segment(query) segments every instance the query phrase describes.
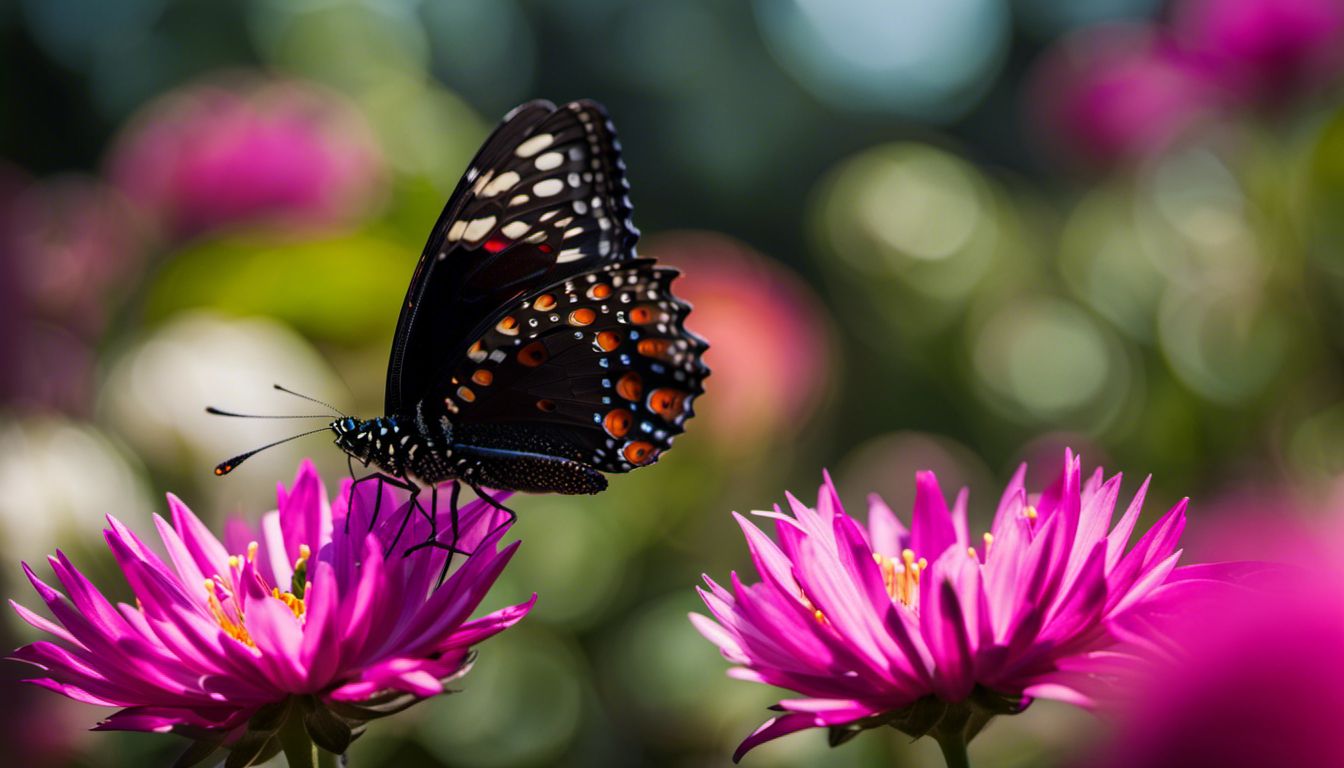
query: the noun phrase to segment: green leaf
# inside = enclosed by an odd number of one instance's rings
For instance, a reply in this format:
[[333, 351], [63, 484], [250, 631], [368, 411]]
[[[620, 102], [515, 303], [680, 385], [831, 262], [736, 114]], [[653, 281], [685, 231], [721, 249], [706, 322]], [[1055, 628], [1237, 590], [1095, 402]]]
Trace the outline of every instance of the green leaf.
[[345, 753], [353, 739], [350, 727], [328, 708], [319, 705], [304, 715], [304, 726], [309, 736], [318, 747], [328, 752], [339, 755]]

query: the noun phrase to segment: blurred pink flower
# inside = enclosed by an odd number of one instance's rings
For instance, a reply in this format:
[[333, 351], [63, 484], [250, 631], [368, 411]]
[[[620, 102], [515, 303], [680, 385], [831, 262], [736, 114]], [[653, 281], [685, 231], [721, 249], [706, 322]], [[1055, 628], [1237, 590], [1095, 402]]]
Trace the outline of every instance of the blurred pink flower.
[[1204, 75], [1238, 101], [1274, 106], [1333, 81], [1344, 69], [1344, 3], [1339, 0], [1182, 0], [1174, 7], [1174, 36]]
[[[1243, 528], [1248, 540], [1236, 548], [1257, 549], [1264, 557], [1290, 560], [1290, 569], [1246, 580], [1246, 585], [1223, 597], [1213, 610], [1191, 613], [1186, 606], [1172, 604], [1167, 610], [1166, 632], [1159, 636], [1143, 634], [1144, 624], [1135, 628], [1135, 643], [1156, 644], [1165, 662], [1145, 669], [1110, 745], [1098, 752], [1106, 758], [1087, 762], [1087, 766], [1173, 768], [1260, 768], [1264, 766], [1344, 766], [1344, 744], [1335, 733], [1344, 716], [1344, 574], [1337, 555], [1344, 552], [1344, 514], [1324, 528], [1336, 558], [1316, 561], [1300, 555], [1309, 549], [1283, 550], [1284, 537], [1267, 539]], [[1272, 532], [1277, 520], [1270, 518], [1258, 533]], [[1319, 550], [1321, 543], [1301, 540]]]
[[1091, 167], [1107, 167], [1135, 161], [1169, 147], [1214, 106], [1209, 87], [1179, 58], [1155, 28], [1126, 25], [1102, 25], [1083, 30], [1067, 38], [1041, 61], [1032, 76], [1029, 99], [1032, 116], [1052, 151], [1062, 151], [1074, 160]]
[[689, 321], [695, 331], [711, 343], [704, 358], [715, 374], [704, 384], [710, 396], [697, 399], [697, 419], [724, 448], [746, 452], [772, 438], [795, 431], [805, 423], [819, 403], [827, 387], [832, 345], [828, 319], [816, 295], [793, 272], [733, 239], [713, 232], [687, 232], [667, 233], [651, 239], [645, 252], [685, 271], [677, 282], [677, 292], [695, 307]]
[[871, 497], [866, 529], [846, 514], [828, 477], [814, 510], [789, 495], [792, 517], [774, 509], [776, 543], [738, 514], [761, 582], [747, 586], [733, 573], [730, 588], [709, 580], [701, 595], [715, 620], [693, 613], [692, 622], [736, 667], [732, 676], [796, 691], [803, 697], [779, 702], [780, 715], [764, 724], [738, 747], [735, 759], [762, 742], [805, 728], [827, 727], [834, 745], [865, 728], [888, 724], [915, 736], [933, 734], [953, 765], [966, 744], [994, 715], [1018, 712], [1038, 696], [1089, 706], [1096, 702], [1084, 689], [1093, 682], [1091, 665], [1105, 665], [1107, 650], [1117, 643], [1113, 623], [1179, 582], [1196, 595], [1206, 582], [1185, 574], [1212, 575], [1212, 567], [1176, 568], [1187, 502], [1179, 502], [1126, 552], [1147, 488], [1146, 480], [1118, 522], [1112, 522], [1122, 478], [1104, 479], [1100, 468], [1084, 482], [1080, 461], [1067, 451], [1060, 477], [1041, 494], [1027, 496], [1022, 466], [1004, 492], [990, 533], [971, 539], [967, 527], [965, 490], [950, 511], [933, 473], [919, 473], [911, 527], [906, 528], [879, 497]]
[[[332, 505], [313, 466], [305, 462], [288, 491], [280, 489], [278, 510], [263, 517], [258, 533], [237, 522], [229, 529], [228, 550], [185, 505], [170, 495], [171, 522], [155, 520], [169, 558], [165, 561], [111, 515], [105, 537], [135, 596], [135, 604], [112, 604], [61, 552], [49, 561], [68, 597], [42, 581], [26, 564], [23, 568], [56, 622], [12, 602], [22, 619], [56, 638], [21, 647], [13, 656], [43, 670], [33, 683], [86, 703], [122, 708], [97, 726], [101, 729], [183, 733], [207, 742], [229, 742], [232, 748], [274, 753], [277, 713], [300, 705], [309, 735], [328, 751], [343, 752], [353, 726], [445, 691], [444, 682], [466, 674], [472, 646], [521, 620], [536, 599], [467, 621], [519, 545], [498, 549], [506, 515], [482, 500], [462, 509], [459, 547], [474, 551], [441, 586], [434, 587], [445, 557], [443, 549], [425, 549], [411, 556], [385, 554], [407, 509], [388, 515], [402, 499], [386, 488], [380, 503], [385, 516], [370, 530], [377, 490], [366, 484], [356, 496], [346, 532], [348, 479]], [[422, 542], [428, 535], [428, 523], [417, 513], [402, 540]]]
[[117, 141], [109, 160], [109, 175], [130, 198], [150, 212], [170, 236], [189, 236], [220, 227], [262, 221], [301, 226], [337, 224], [363, 214], [381, 191], [383, 170], [380, 153], [363, 118], [336, 94], [295, 81], [241, 81], [227, 84], [215, 82], [188, 87], [164, 96], [145, 109]]
[[0, 178], [0, 318], [7, 330], [4, 353], [8, 364], [0, 378], [0, 398], [28, 406], [38, 405], [79, 412], [90, 408], [95, 357], [90, 343], [103, 331], [116, 306], [134, 284], [145, 263], [145, 233], [126, 200], [111, 187], [89, 177], [61, 176], [25, 183]]

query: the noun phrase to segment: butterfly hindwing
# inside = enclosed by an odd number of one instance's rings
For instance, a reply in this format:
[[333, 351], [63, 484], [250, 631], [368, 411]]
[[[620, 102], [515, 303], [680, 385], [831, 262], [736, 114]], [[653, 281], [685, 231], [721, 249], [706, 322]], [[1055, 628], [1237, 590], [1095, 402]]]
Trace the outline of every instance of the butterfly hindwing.
[[455, 442], [539, 452], [581, 462], [605, 472], [622, 472], [653, 462], [683, 430], [708, 372], [700, 358], [706, 344], [682, 327], [689, 306], [674, 297], [669, 288], [677, 270], [654, 266], [650, 259], [609, 265], [569, 278], [535, 292], [498, 313], [469, 346], [442, 395], [446, 413], [455, 426]]
[[519, 107], [509, 114], [477, 154], [432, 231], [411, 282], [394, 339], [388, 374], [386, 412], [402, 413], [443, 385], [455, 360], [472, 340], [468, 337], [481, 322], [538, 285], [547, 285], [605, 264], [633, 258], [638, 232], [630, 221], [629, 187], [613, 126], [601, 106], [586, 100], [558, 107], [539, 100]]

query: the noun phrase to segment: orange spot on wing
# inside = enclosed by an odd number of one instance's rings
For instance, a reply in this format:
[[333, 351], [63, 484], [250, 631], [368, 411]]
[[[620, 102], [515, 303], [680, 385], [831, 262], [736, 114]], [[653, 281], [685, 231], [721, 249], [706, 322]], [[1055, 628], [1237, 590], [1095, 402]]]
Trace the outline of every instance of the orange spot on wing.
[[643, 305], [633, 308], [630, 312], [630, 318], [631, 322], [641, 325], [645, 325], [653, 323], [663, 319], [663, 314], [660, 310], [653, 306], [647, 305]]
[[628, 433], [632, 419], [629, 412], [621, 409], [609, 411], [603, 421], [603, 425], [608, 434], [615, 438], [622, 438]]
[[557, 409], [557, 405], [553, 400], [545, 399], [541, 399], [536, 402], [536, 407], [541, 411], [547, 413], [553, 412]]
[[483, 342], [478, 340], [472, 344], [467, 353], [468, 357], [475, 362], [481, 362], [486, 358], [486, 354], [484, 350]]
[[598, 283], [589, 288], [587, 294], [589, 298], [598, 300], [605, 299], [611, 296], [612, 290], [610, 285], [603, 283]]
[[476, 397], [475, 393], [469, 388], [465, 386], [460, 386], [457, 391], [457, 395], [460, 400], [470, 403], [475, 401]]
[[610, 352], [619, 347], [621, 339], [619, 335], [613, 331], [602, 331], [597, 334], [595, 341], [598, 348], [606, 352]]
[[652, 461], [655, 456], [655, 450], [653, 445], [644, 441], [634, 441], [627, 444], [623, 449], [622, 454], [626, 460], [635, 465], [641, 465]]
[[545, 363], [548, 358], [548, 352], [544, 344], [540, 341], [535, 341], [521, 348], [518, 354], [518, 359], [521, 364], [528, 367], [537, 367]]
[[616, 389], [617, 393], [625, 399], [633, 402], [640, 400], [643, 390], [643, 385], [642, 380], [639, 374], [635, 372], [628, 372], [617, 382]]
[[577, 326], [586, 326], [592, 323], [596, 318], [596, 312], [589, 308], [580, 308], [570, 313], [569, 318], [569, 324]]
[[519, 325], [517, 320], [514, 316], [510, 315], [501, 319], [496, 326], [496, 330], [504, 335], [515, 336], [519, 334]]
[[491, 371], [483, 369], [478, 369], [471, 377], [473, 382], [481, 386], [489, 386], [493, 381], [493, 374]]
[[538, 311], [550, 311], [556, 306], [557, 302], [554, 295], [547, 293], [537, 297], [532, 306]]
[[674, 421], [684, 413], [688, 394], [679, 390], [668, 388], [657, 388], [649, 394], [648, 408], [670, 422]]
[[643, 339], [638, 342], [637, 350], [642, 356], [658, 359], [666, 360], [670, 355], [672, 343], [669, 339]]

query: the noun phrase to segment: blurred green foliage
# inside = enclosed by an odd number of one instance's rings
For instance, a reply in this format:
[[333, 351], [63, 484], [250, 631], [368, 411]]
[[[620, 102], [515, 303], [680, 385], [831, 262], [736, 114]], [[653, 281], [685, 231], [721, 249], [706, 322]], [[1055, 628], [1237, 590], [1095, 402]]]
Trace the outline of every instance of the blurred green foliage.
[[[751, 570], [730, 510], [768, 509], [789, 488], [805, 499], [828, 466], [851, 504], [876, 486], [904, 493], [915, 468], [972, 480], [972, 519], [985, 516], [1017, 461], [1050, 458], [1063, 443], [1136, 479], [1155, 474], [1148, 515], [1185, 494], [1195, 497], [1191, 528], [1217, 523], [1201, 506], [1248, 485], [1309, 492], [1344, 474], [1344, 110], [1329, 87], [1277, 109], [1221, 113], [1161, 152], [1080, 174], [1033, 132], [1028, 94], [1038, 59], [1072, 29], [1105, 20], [1143, 21], [1161, 10], [1153, 0], [842, 3], [828, 16], [819, 2], [641, 3], [630, 0], [257, 0], [226, 4], [189, 0], [21, 0], [0, 6], [0, 211], [8, 225], [0, 282], [0, 318], [8, 327], [3, 419], [25, 436], [65, 423], [96, 434], [97, 465], [132, 476], [134, 489], [172, 490], [215, 519], [269, 509], [276, 475], [215, 481], [200, 454], [246, 449], [279, 436], [274, 423], [222, 426], [188, 418], [208, 403], [291, 410], [295, 400], [262, 400], [278, 377], [367, 417], [380, 411], [387, 347], [422, 240], [489, 125], [522, 98], [596, 98], [609, 106], [625, 148], [638, 226], [675, 252], [704, 230], [811, 291], [819, 342], [766, 325], [697, 326], [715, 301], [805, 313], [764, 288], [766, 278], [708, 285], [690, 322], [725, 358], [687, 433], [656, 467], [620, 477], [598, 498], [527, 497], [517, 502], [524, 545], [497, 587], [500, 602], [541, 593], [528, 621], [485, 646], [464, 691], [374, 726], [352, 752], [352, 766], [726, 765], [734, 745], [766, 717], [776, 692], [724, 677], [726, 664], [686, 621], [699, 575]], [[200, 82], [226, 82], [240, 70], [265, 80], [298, 80], [355, 112], [377, 143], [380, 187], [340, 220], [296, 226], [283, 204], [188, 237], [156, 230], [153, 209], [125, 222], [139, 240], [137, 259], [101, 246], [122, 241], [73, 214], [35, 232], [22, 212], [45, 182], [64, 173], [133, 199], [106, 171], [162, 94], [190, 95]], [[30, 766], [164, 764], [178, 747], [170, 737], [77, 733], [97, 712], [15, 685], [23, 670], [6, 668], [4, 738]], [[1061, 765], [1070, 760], [1097, 726], [1074, 711], [1046, 705], [993, 727], [971, 752], [987, 765]], [[931, 746], [873, 733], [833, 751], [813, 732], [761, 748], [753, 765], [939, 765]], [[55, 503], [6, 515], [49, 515], [43, 537], [0, 542], [6, 561], [52, 543], [74, 552], [113, 594], [122, 594], [97, 536], [103, 509]], [[735, 432], [714, 408], [714, 390], [769, 394], [825, 364], [824, 392], [757, 433]], [[145, 534], [161, 506], [128, 493], [116, 514]], [[180, 181], [230, 200], [252, 192], [205, 173]], [[331, 482], [345, 470], [341, 455], [307, 442]], [[286, 156], [267, 147], [250, 178], [261, 186]], [[254, 347], [257, 354], [190, 343], [192, 335]], [[42, 447], [44, 466], [66, 466], [77, 453]], [[0, 638], [12, 647], [32, 636], [11, 619]], [[60, 737], [34, 741], [28, 713]], [[53, 396], [69, 380], [88, 384], [84, 396]], [[256, 360], [289, 362], [283, 373], [249, 368]], [[91, 265], [123, 264], [104, 285]], [[9, 567], [5, 593], [27, 595]], [[854, 40], [910, 42], [878, 49]]]

